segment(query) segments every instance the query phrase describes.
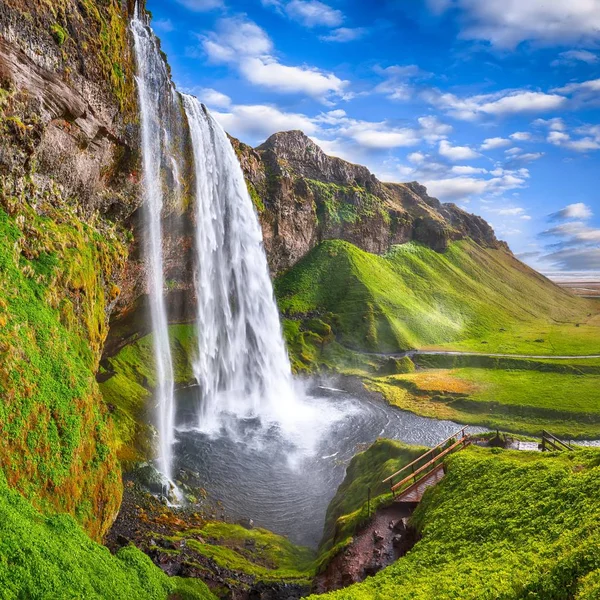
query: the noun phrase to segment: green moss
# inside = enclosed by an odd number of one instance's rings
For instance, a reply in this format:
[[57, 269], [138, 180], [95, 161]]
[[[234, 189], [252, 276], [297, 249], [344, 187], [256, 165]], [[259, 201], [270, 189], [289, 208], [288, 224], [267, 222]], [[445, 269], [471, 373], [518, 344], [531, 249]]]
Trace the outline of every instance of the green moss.
[[[152, 437], [148, 424], [152, 421], [152, 415], [147, 414], [147, 408], [156, 384], [156, 375], [152, 333], [125, 347], [115, 356], [104, 362], [102, 372], [110, 372], [112, 376], [99, 385], [105, 400], [113, 409], [113, 416], [117, 432], [119, 458], [124, 461], [142, 460], [151, 455], [152, 449], [148, 446]], [[170, 325], [169, 330], [175, 381], [177, 385], [190, 384], [193, 379], [191, 360], [196, 351], [196, 340], [195, 327], [191, 325]]]
[[59, 46], [62, 46], [65, 42], [68, 36], [68, 35], [64, 28], [56, 23], [52, 25], [51, 30], [54, 39]]
[[265, 211], [265, 206], [263, 201], [253, 184], [248, 180], [246, 180], [246, 184], [248, 189], [249, 194], [251, 198], [255, 208], [258, 213], [261, 214]]
[[557, 600], [569, 597], [578, 600], [593, 598], [598, 588], [600, 565], [600, 503], [597, 492], [600, 482], [600, 454], [596, 451], [580, 451], [559, 456], [470, 448], [451, 457], [448, 461], [447, 475], [438, 485], [427, 491], [412, 520], [423, 537], [410, 552], [391, 566], [360, 584], [319, 597], [344, 600], [373, 600], [377, 598], [390, 598], [419, 600], [446, 599], [477, 600], [485, 598]]
[[[0, 183], [0, 236], [4, 241], [0, 248], [0, 394], [3, 400], [0, 410], [0, 426], [5, 442], [0, 449], [0, 463], [10, 483], [44, 510], [58, 510], [74, 514], [92, 535], [99, 536], [107, 526], [120, 502], [121, 486], [114, 448], [114, 432], [94, 378], [108, 326], [106, 315], [106, 284], [122, 265], [125, 255], [114, 229], [102, 225], [102, 229], [83, 223], [56, 190], [48, 190], [42, 195], [31, 181], [25, 180], [20, 196], [12, 196], [9, 183], [4, 178]], [[28, 201], [38, 197], [35, 211]]]
[[212, 560], [221, 568], [251, 576], [257, 581], [299, 583], [307, 586], [314, 573], [314, 552], [308, 548], [295, 546], [286, 538], [260, 528], [246, 529], [239, 525], [220, 522], [208, 522], [200, 529], [186, 530], [169, 539], [174, 541], [185, 542], [184, 546], [197, 553]]
[[365, 218], [371, 218], [378, 215], [389, 223], [389, 214], [381, 199], [359, 186], [343, 185], [322, 182], [317, 180], [307, 179], [307, 182], [316, 198], [318, 209], [317, 213], [320, 219], [324, 219], [335, 225], [346, 223], [354, 224]]
[[92, 541], [70, 516], [64, 515], [45, 517], [38, 512], [17, 492], [9, 489], [4, 478], [0, 472], [0, 519], [2, 526], [0, 533], [0, 586], [2, 598], [10, 599], [25, 598], [33, 600], [54, 598], [119, 599], [166, 599], [177, 592], [183, 598], [210, 600], [215, 599], [203, 584], [179, 579], [170, 579], [154, 566], [149, 558], [132, 546], [123, 548], [114, 556], [104, 547]]

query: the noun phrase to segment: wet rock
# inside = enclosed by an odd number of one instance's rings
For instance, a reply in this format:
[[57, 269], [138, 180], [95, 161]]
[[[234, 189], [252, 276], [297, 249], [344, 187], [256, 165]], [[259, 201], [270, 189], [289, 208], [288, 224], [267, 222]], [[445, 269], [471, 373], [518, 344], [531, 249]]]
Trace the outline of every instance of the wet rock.
[[254, 523], [253, 519], [249, 518], [243, 518], [239, 520], [238, 519], [237, 524], [248, 530], [252, 530], [254, 527]]
[[384, 540], [384, 536], [382, 535], [377, 531], [373, 531], [373, 538], [375, 543], [378, 543]]

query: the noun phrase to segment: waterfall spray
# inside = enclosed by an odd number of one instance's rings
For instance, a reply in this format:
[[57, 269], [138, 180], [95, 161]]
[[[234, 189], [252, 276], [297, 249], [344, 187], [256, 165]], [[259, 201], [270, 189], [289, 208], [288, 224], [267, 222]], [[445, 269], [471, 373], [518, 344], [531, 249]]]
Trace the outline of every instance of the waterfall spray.
[[164, 293], [163, 236], [161, 217], [163, 205], [163, 185], [161, 175], [163, 129], [159, 110], [164, 85], [171, 86], [165, 64], [160, 54], [155, 37], [142, 21], [137, 6], [132, 26], [137, 64], [137, 83], [141, 117], [142, 158], [143, 164], [144, 190], [145, 248], [148, 264], [148, 290], [154, 345], [154, 353], [156, 370], [157, 426], [159, 442], [158, 468], [167, 479], [171, 480], [172, 458], [174, 435], [174, 380]]

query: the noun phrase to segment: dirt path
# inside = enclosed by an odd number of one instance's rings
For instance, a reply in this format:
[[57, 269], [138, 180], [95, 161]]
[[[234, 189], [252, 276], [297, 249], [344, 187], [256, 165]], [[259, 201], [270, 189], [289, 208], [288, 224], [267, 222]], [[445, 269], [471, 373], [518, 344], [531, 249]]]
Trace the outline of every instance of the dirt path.
[[403, 556], [413, 547], [417, 540], [417, 534], [415, 530], [407, 526], [408, 519], [414, 510], [415, 504], [397, 503], [379, 510], [365, 527], [355, 535], [353, 542], [330, 562], [326, 570], [315, 578], [313, 585], [313, 593], [321, 593], [342, 588], [361, 581], [393, 563], [399, 558]]

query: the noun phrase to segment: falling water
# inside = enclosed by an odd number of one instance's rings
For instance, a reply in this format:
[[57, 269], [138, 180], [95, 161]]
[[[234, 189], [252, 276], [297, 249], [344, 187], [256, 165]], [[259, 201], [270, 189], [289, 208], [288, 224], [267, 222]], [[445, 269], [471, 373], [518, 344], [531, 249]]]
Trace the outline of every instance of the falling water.
[[238, 159], [225, 132], [196, 98], [184, 95], [184, 105], [188, 120], [194, 154], [196, 177], [196, 235], [197, 265], [195, 282], [198, 301], [198, 351], [194, 369], [200, 392], [200, 428], [204, 431], [217, 431], [221, 424], [219, 416], [228, 413], [240, 418], [259, 417], [263, 425], [275, 422], [281, 425], [298, 418], [302, 408], [296, 400], [290, 365], [282, 335], [280, 322], [262, 241], [262, 234]]
[[161, 220], [164, 198], [161, 166], [164, 152], [162, 141], [166, 141], [163, 129], [160, 109], [166, 88], [169, 97], [173, 96], [165, 63], [160, 54], [156, 39], [149, 28], [143, 23], [136, 6], [136, 14], [131, 26], [134, 38], [138, 74], [137, 83], [141, 117], [142, 154], [145, 198], [144, 208], [145, 228], [145, 247], [148, 263], [148, 286], [156, 368], [157, 426], [159, 442], [158, 468], [167, 479], [171, 480], [172, 452], [174, 437], [174, 380], [164, 293], [163, 234]]

